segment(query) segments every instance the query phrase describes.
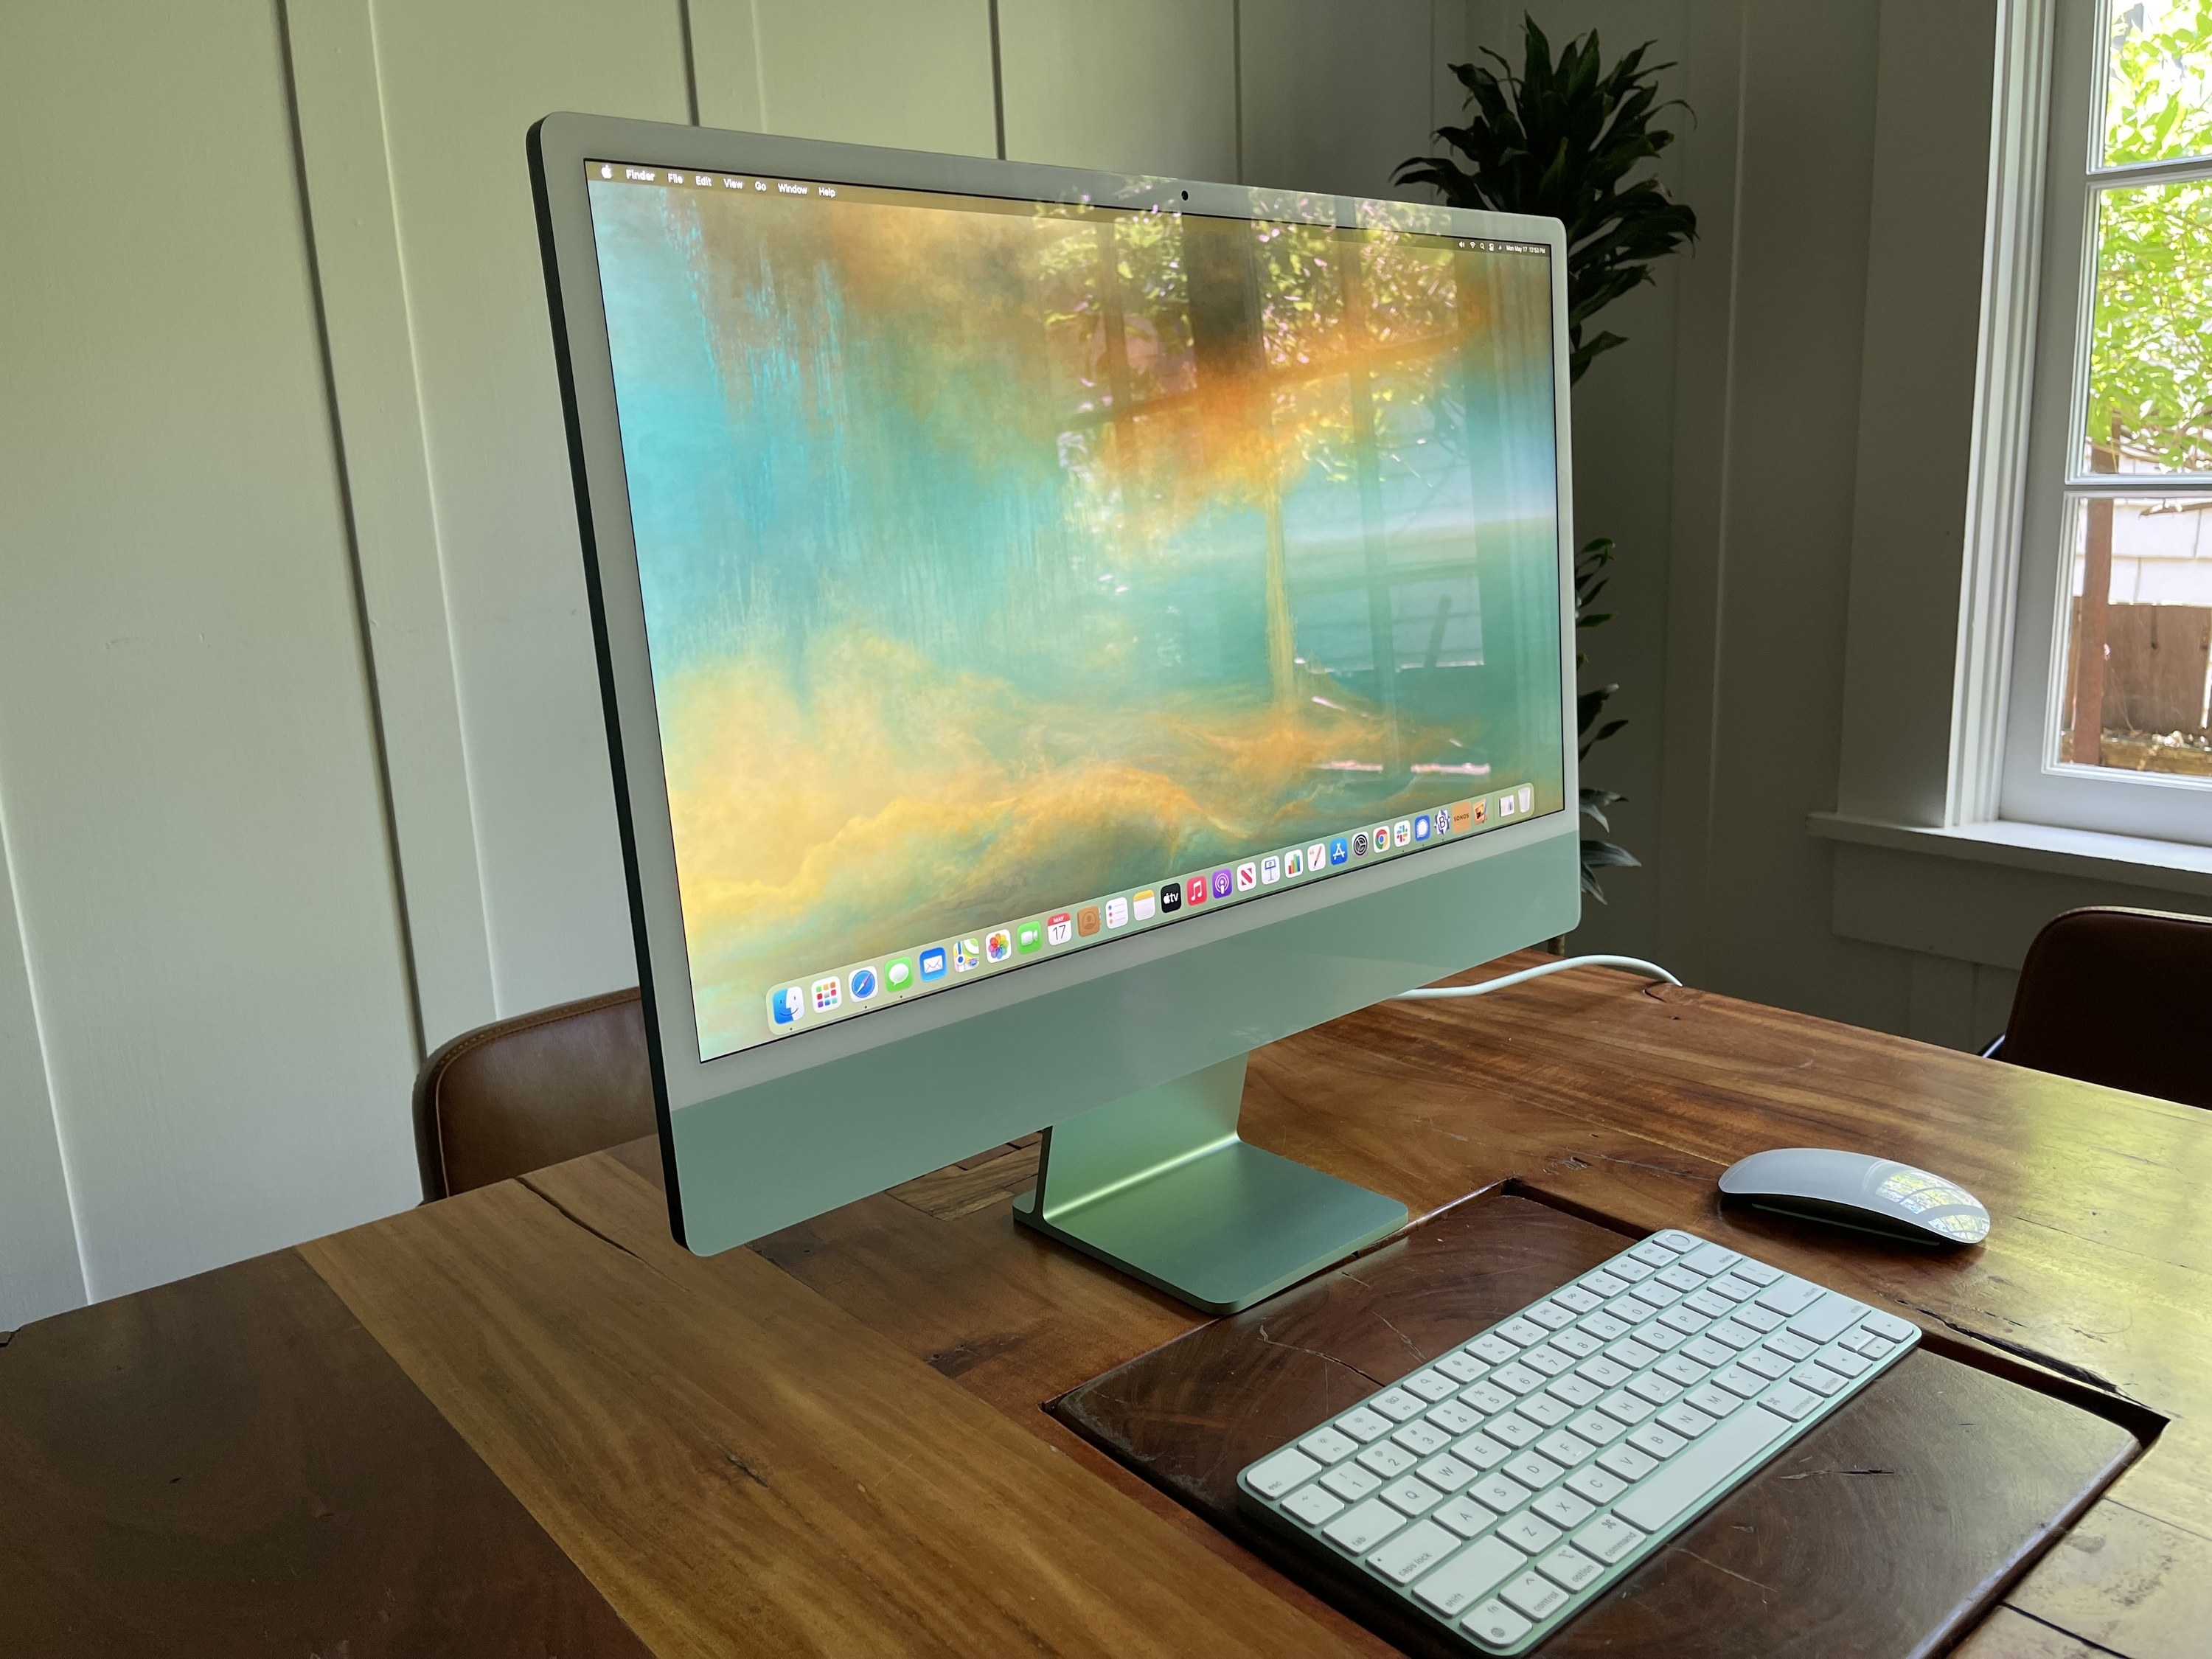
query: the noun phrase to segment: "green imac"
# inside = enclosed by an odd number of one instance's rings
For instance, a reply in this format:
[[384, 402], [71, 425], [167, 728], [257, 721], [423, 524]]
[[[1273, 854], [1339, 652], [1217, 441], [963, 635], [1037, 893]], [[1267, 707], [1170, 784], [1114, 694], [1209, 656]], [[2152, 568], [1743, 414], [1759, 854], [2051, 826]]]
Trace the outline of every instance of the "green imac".
[[1406, 1224], [1401, 1204], [1243, 1142], [1237, 1129], [1246, 1054], [1257, 1046], [1572, 927], [1578, 919], [1564, 249], [1558, 222], [557, 114], [529, 137], [674, 1231], [692, 1251], [715, 1253], [1042, 1126], [1040, 1185], [1018, 1218], [1206, 1310], [1242, 1308]]

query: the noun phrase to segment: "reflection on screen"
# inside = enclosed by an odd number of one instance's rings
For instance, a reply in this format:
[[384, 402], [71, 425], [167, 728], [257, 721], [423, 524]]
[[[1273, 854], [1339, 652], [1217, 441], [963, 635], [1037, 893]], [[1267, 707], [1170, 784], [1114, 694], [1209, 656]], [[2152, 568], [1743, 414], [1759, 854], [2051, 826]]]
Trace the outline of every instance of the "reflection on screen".
[[702, 1059], [1370, 863], [1564, 807], [1549, 260], [1542, 247], [1401, 233], [1009, 202], [595, 163], [588, 169]]

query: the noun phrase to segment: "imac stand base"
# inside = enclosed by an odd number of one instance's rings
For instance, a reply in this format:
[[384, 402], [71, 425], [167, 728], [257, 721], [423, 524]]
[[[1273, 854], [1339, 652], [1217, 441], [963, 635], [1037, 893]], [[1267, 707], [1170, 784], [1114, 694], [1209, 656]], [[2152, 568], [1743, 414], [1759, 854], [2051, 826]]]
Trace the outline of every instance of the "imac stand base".
[[1013, 1200], [1017, 1220], [1207, 1312], [1222, 1315], [1244, 1309], [1404, 1227], [1409, 1212], [1394, 1200], [1243, 1142], [1237, 1132], [1247, 1060], [1242, 1055], [1079, 1115], [1045, 1131], [1036, 1190]]

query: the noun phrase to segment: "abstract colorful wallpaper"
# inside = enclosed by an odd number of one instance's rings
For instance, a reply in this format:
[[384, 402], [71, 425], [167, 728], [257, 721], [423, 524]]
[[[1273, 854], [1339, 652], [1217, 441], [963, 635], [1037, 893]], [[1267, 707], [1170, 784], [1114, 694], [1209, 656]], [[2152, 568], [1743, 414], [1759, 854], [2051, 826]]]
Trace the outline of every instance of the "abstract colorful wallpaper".
[[841, 189], [836, 198], [657, 188], [593, 177], [591, 188], [702, 1060], [768, 1039], [768, 990], [797, 976], [1510, 784], [1534, 783], [1539, 811], [1564, 806], [1549, 267], [1542, 254], [1463, 246], [1447, 238]]

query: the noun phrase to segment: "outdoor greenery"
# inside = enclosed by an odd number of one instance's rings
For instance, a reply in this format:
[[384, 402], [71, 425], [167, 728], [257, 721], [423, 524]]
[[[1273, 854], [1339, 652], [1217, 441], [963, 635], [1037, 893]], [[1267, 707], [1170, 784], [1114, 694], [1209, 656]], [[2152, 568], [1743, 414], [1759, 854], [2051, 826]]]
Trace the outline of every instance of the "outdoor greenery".
[[[1412, 157], [1397, 169], [1397, 181], [1432, 185], [1451, 205], [1557, 217], [1566, 229], [1571, 380], [1578, 380], [1596, 356], [1625, 343], [1613, 331], [1585, 336], [1585, 327], [1600, 310], [1652, 278], [1651, 265], [1696, 238], [1695, 213], [1667, 196], [1646, 167], [1675, 137], [1654, 118], [1680, 100], [1659, 101], [1657, 76], [1672, 64], [1646, 64], [1647, 41], [1604, 68], [1596, 30], [1566, 44], [1556, 56], [1533, 17], [1524, 17], [1523, 60], [1517, 75], [1507, 59], [1488, 52], [1497, 70], [1473, 62], [1452, 66], [1468, 92], [1472, 117], [1465, 126], [1439, 128], [1437, 134], [1457, 155]], [[1584, 544], [1574, 568], [1577, 629], [1602, 625], [1613, 613], [1594, 611], [1617, 552], [1610, 538]], [[1626, 720], [1602, 716], [1619, 684], [1610, 684], [1581, 691], [1577, 702], [1580, 755], [1620, 731]], [[1632, 854], [1612, 841], [1586, 835], [1581, 845], [1582, 889], [1602, 903], [1598, 870], [1638, 864]], [[1624, 796], [1586, 785], [1581, 791], [1581, 812], [1609, 835], [1608, 809]]]
[[[2212, 472], [2212, 181], [2110, 187], [2098, 194], [2096, 278], [2085, 445], [2108, 449], [2100, 470], [2115, 469], [2118, 459], [2162, 471]], [[2142, 3], [2114, 13], [2110, 47], [2102, 161], [2106, 167], [2173, 160], [2212, 151], [2212, 5], [2184, 2], [2152, 9]]]

